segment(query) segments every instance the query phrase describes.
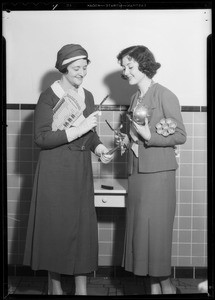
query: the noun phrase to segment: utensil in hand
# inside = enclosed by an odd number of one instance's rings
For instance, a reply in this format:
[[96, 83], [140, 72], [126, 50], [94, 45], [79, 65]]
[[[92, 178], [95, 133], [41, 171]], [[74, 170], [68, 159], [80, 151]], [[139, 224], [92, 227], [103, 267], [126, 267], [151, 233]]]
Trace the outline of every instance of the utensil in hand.
[[114, 129], [107, 120], [105, 120], [108, 125], [113, 132], [114, 132], [118, 139], [118, 145], [109, 151], [107, 154], [111, 154], [115, 152], [120, 149], [121, 149], [121, 155], [125, 152], [125, 148], [127, 148], [125, 144], [124, 145], [123, 140], [124, 136], [120, 130], [123, 126], [123, 124], [121, 123], [118, 129]]
[[100, 103], [98, 106], [97, 104], [97, 108], [96, 106], [95, 111], [101, 111], [102, 104], [106, 101], [109, 96], [108, 94]]

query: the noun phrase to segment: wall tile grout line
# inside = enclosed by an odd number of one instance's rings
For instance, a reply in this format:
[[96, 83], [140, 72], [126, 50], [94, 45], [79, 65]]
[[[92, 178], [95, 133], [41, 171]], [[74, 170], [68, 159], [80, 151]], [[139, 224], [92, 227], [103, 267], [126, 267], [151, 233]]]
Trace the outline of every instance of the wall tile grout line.
[[[207, 157], [206, 136], [203, 134], [207, 125], [205, 121], [206, 112], [201, 111], [197, 111], [195, 106], [192, 112], [182, 107], [182, 114], [184, 118], [186, 128], [189, 133], [187, 142], [184, 146], [180, 146], [179, 169], [176, 174], [178, 205], [178, 212], [176, 216], [176, 227], [173, 232], [174, 238], [174, 251], [172, 257], [173, 270], [174, 276], [177, 276], [177, 267], [191, 265], [196, 268], [193, 274], [197, 276], [196, 271], [198, 267], [205, 267], [207, 262], [206, 256], [207, 242], [207, 229], [206, 218], [207, 192], [205, 168], [207, 164]], [[8, 155], [8, 215], [10, 234], [17, 229], [17, 236], [10, 238], [10, 248], [14, 240], [18, 241], [18, 253], [12, 253], [9, 247], [8, 260], [9, 264], [21, 262], [23, 253], [23, 233], [26, 229], [28, 216], [27, 211], [27, 207], [30, 201], [30, 192], [32, 188], [32, 182], [38, 155], [40, 149], [33, 143], [33, 122], [28, 120], [32, 119], [32, 110], [35, 105], [27, 106], [24, 104], [8, 109], [8, 143], [7, 147]], [[124, 215], [125, 211], [118, 208], [113, 208], [109, 210], [101, 210], [97, 208], [99, 219], [98, 225], [100, 231], [101, 243], [111, 248], [117, 236], [120, 237], [120, 243], [122, 243], [122, 231], [125, 225]], [[95, 178], [101, 177], [110, 178], [127, 178], [126, 169], [127, 156], [122, 157], [119, 155], [110, 166], [101, 167], [95, 157], [92, 159], [95, 173]], [[107, 112], [103, 106], [102, 118], [99, 122], [98, 126], [101, 137], [106, 143], [113, 143], [113, 135], [106, 133], [104, 120], [107, 115], [113, 125], [118, 126], [119, 120], [119, 115], [125, 113], [127, 106], [119, 106], [117, 110], [115, 106], [110, 106]], [[113, 256], [108, 252], [105, 254], [100, 253], [101, 262], [105, 265], [115, 264], [114, 267], [121, 262], [121, 250], [117, 248], [113, 250]], [[21, 129], [26, 122], [31, 128], [32, 132], [24, 130], [23, 134], [17, 130], [16, 123]], [[9, 217], [22, 220], [22, 223], [17, 228], [14, 220]], [[125, 126], [127, 129], [127, 122]]]
[[[30, 110], [34, 110], [36, 106], [36, 104], [25, 104], [7, 103], [6, 105], [6, 109], [15, 109]], [[181, 106], [181, 111], [184, 112], [207, 112], [207, 106]], [[102, 105], [101, 111], [111, 110], [120, 111], [124, 111], [128, 109], [129, 105]]]

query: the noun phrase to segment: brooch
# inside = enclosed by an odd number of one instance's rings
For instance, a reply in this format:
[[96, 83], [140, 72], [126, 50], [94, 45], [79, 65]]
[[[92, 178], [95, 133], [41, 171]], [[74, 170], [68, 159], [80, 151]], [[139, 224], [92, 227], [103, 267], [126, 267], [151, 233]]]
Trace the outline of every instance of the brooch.
[[171, 134], [174, 134], [175, 130], [177, 126], [177, 123], [171, 119], [169, 118], [165, 119], [164, 117], [163, 119], [161, 119], [159, 123], [157, 123], [155, 127], [156, 127], [156, 132], [161, 135], [165, 136], [165, 137]]

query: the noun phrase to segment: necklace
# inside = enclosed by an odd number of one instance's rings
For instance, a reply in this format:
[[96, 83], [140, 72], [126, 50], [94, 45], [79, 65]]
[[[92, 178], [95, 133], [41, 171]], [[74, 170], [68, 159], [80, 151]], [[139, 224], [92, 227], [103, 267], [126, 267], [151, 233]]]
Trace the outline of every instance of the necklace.
[[144, 94], [145, 95], [141, 96], [139, 95], [137, 99], [137, 105], [143, 102], [144, 99], [146, 94], [152, 86], [153, 86], [154, 82], [152, 79], [151, 82], [148, 88]]

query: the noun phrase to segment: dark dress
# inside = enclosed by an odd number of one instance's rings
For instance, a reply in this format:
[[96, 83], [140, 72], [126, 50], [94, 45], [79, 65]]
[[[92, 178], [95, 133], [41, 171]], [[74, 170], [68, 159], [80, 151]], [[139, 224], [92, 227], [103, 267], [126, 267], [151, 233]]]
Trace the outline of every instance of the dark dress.
[[[41, 149], [35, 175], [31, 203], [25, 249], [24, 258], [24, 265], [30, 265], [33, 270], [46, 270], [68, 275], [88, 273], [96, 269], [98, 264], [98, 238], [97, 219], [94, 204], [94, 190], [91, 157], [91, 151], [94, 151], [97, 145], [101, 143], [96, 132], [91, 131], [76, 140], [68, 143], [65, 131], [58, 130], [55, 132], [51, 131], [53, 115], [52, 110], [59, 99], [54, 93], [50, 87], [40, 97], [35, 112], [35, 142]], [[84, 89], [86, 109], [84, 111], [85, 118], [94, 111], [94, 102], [92, 94], [88, 91]]]

